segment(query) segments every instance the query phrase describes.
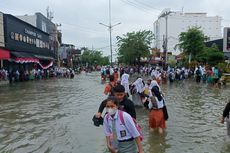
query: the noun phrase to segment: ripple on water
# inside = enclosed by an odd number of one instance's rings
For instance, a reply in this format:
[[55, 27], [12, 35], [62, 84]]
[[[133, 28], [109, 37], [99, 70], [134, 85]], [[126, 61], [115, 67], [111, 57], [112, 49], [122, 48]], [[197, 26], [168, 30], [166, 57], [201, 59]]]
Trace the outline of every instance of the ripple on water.
[[[20, 83], [10, 86], [6, 86], [4, 90], [0, 88], [0, 152], [14, 152], [21, 153], [28, 152], [45, 153], [68, 152], [99, 153], [106, 152], [105, 140], [102, 128], [93, 127], [91, 119], [93, 115], [97, 110], [101, 102], [106, 96], [103, 95], [104, 84], [101, 84], [99, 73], [79, 74], [73, 79], [60, 79], [48, 80]], [[226, 153], [230, 152], [230, 147], [225, 141], [226, 127], [218, 122], [229, 95], [229, 89], [214, 89], [204, 84], [197, 84], [192, 81], [184, 81], [167, 85], [162, 85], [169, 113], [169, 119], [167, 122], [167, 129], [165, 135], [160, 135], [156, 133], [150, 133], [148, 129], [148, 111], [141, 108], [137, 110], [137, 120], [142, 126], [145, 137], [143, 144], [145, 152], [154, 153], [187, 153], [218, 153], [216, 152]]]

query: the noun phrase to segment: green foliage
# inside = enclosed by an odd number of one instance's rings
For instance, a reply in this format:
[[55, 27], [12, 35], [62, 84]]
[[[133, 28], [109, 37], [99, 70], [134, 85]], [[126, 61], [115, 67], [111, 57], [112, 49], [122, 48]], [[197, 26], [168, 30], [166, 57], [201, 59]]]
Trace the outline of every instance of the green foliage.
[[179, 44], [176, 45], [181, 51], [187, 55], [189, 55], [191, 52], [192, 58], [192, 59], [196, 57], [196, 55], [203, 51], [203, 50], [205, 47], [204, 41], [208, 39], [198, 27], [191, 27], [193, 28], [189, 28], [187, 32], [182, 32], [179, 36]]
[[172, 66], [170, 67], [175, 67], [177, 63], [177, 61], [175, 60], [168, 60], [168, 65]]
[[135, 64], [140, 63], [140, 58], [142, 57], [146, 57], [150, 54], [149, 51], [151, 43], [154, 37], [153, 33], [150, 31], [149, 31], [143, 30], [145, 31], [141, 31], [128, 33], [122, 36], [123, 37], [117, 36], [118, 43], [117, 41], [118, 49], [118, 61], [121, 63], [131, 64]]
[[[179, 37], [179, 44], [175, 47], [179, 47], [180, 51], [181, 49], [182, 51], [185, 56], [184, 60], [188, 60], [188, 57], [190, 53], [192, 56], [192, 61], [196, 61], [194, 64], [199, 63], [207, 64], [213, 66], [217, 65], [219, 63], [224, 61], [224, 56], [223, 52], [219, 51], [218, 47], [215, 45], [214, 45], [211, 47], [206, 47], [204, 42], [208, 39], [198, 27], [192, 27], [194, 28], [190, 28], [187, 32], [182, 32]], [[193, 64], [190, 64], [190, 68], [192, 66], [193, 68]]]
[[228, 72], [226, 73], [228, 73], [229, 68], [228, 67], [228, 63], [224, 62], [220, 62], [222, 63], [218, 63], [217, 66], [218, 68], [223, 70], [224, 73]]
[[224, 61], [224, 53], [220, 51], [219, 50], [218, 48], [215, 44], [211, 47], [205, 47], [203, 51], [199, 54], [198, 54], [196, 58], [197, 60], [198, 61], [203, 63], [204, 64], [208, 64], [212, 66], [214, 66], [218, 64], [219, 63]]
[[109, 63], [109, 57], [107, 56], [103, 57], [101, 51], [94, 51], [90, 50], [87, 48], [82, 48], [83, 52], [83, 54], [81, 56], [81, 60], [83, 64], [89, 63], [87, 64], [90, 65], [108, 65]]

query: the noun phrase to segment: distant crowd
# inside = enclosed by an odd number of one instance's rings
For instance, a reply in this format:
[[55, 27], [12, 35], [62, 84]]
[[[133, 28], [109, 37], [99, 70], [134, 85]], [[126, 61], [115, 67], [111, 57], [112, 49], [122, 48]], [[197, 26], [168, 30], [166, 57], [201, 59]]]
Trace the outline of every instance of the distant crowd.
[[0, 69], [0, 81], [9, 81], [9, 83], [18, 82], [20, 82], [32, 80], [37, 80], [53, 78], [73, 78], [75, 74], [74, 70], [73, 69], [63, 68], [59, 68], [55, 67], [57, 68], [52, 68], [44, 70], [45, 69], [36, 69], [34, 68], [30, 70], [17, 70], [19, 69], [11, 70], [9, 71], [3, 68], [4, 69]]
[[180, 81], [189, 78], [194, 78], [197, 83], [201, 82], [206, 83], [212, 84], [214, 86], [218, 86], [222, 84], [224, 85], [225, 84], [225, 80], [222, 76], [222, 70], [216, 67], [203, 66], [199, 65], [201, 66], [196, 66], [195, 68], [191, 69], [183, 67], [170, 67], [170, 66], [165, 70], [162, 68], [158, 66], [147, 66], [149, 67], [143, 66], [130, 66], [117, 68], [115, 67], [107, 66], [101, 67], [101, 75], [102, 81], [107, 79], [109, 75], [114, 75], [115, 79], [120, 78], [124, 73], [125, 72], [131, 76], [134, 74], [137, 74], [143, 77], [155, 77], [158, 83], [164, 83], [169, 82], [171, 83], [175, 81]]

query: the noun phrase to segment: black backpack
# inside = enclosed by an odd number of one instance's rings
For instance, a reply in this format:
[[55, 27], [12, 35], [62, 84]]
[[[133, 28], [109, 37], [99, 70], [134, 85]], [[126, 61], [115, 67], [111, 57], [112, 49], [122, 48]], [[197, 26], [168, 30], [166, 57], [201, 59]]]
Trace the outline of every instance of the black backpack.
[[199, 68], [196, 72], [196, 75], [199, 76], [201, 75], [200, 69]]

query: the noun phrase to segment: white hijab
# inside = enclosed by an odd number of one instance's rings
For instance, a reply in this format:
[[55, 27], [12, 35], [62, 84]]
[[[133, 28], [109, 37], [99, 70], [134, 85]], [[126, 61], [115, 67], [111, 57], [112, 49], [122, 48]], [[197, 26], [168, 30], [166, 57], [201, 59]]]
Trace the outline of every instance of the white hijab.
[[129, 75], [125, 73], [124, 73], [121, 78], [121, 85], [128, 84], [129, 82]]
[[151, 89], [155, 86], [157, 86], [161, 92], [161, 89], [159, 85], [156, 80], [152, 80], [150, 85], [149, 86], [149, 95], [151, 98], [152, 94]]
[[142, 93], [144, 91], [144, 87], [145, 87], [143, 83], [143, 79], [141, 78], [139, 78], [132, 84], [136, 86], [135, 87], [138, 93]]

